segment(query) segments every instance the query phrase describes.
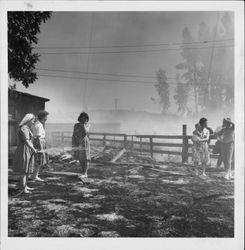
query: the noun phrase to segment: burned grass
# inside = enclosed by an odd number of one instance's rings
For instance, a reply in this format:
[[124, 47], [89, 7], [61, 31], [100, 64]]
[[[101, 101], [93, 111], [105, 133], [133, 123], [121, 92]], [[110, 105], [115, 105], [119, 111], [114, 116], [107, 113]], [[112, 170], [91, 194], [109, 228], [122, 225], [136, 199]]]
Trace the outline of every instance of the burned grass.
[[167, 163], [157, 167], [149, 167], [122, 165], [92, 164], [89, 170], [90, 184], [85, 185], [75, 177], [62, 175], [52, 175], [52, 171], [72, 172], [79, 173], [79, 166], [62, 164], [53, 162], [48, 169], [44, 169], [42, 175], [46, 182], [41, 183], [29, 182], [30, 186], [36, 188], [31, 194], [14, 197], [16, 190], [9, 189], [9, 237], [234, 237], [234, 182], [223, 179], [221, 171], [209, 169], [207, 178], [195, 177], [193, 167], [172, 163]]

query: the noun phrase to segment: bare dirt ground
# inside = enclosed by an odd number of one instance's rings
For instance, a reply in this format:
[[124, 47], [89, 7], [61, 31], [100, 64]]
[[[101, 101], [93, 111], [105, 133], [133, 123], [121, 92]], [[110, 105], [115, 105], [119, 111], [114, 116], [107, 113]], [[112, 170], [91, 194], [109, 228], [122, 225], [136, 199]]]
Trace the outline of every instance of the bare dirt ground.
[[[211, 168], [207, 171], [208, 177], [196, 177], [193, 167], [180, 164], [167, 162], [158, 167], [148, 167], [123, 165], [119, 166], [104, 164], [91, 164], [89, 171], [90, 184], [86, 185], [81, 182], [75, 177], [47, 173], [47, 171], [60, 171], [79, 172], [79, 166], [73, 165], [65, 165], [53, 162], [48, 169], [44, 169], [41, 176], [46, 182], [29, 182], [29, 186], [36, 188], [31, 194], [21, 194], [15, 198], [16, 190], [9, 189], [9, 237], [16, 237], [234, 237], [234, 181], [228, 181], [224, 179], [222, 170]], [[11, 180], [10, 184], [15, 182]]]

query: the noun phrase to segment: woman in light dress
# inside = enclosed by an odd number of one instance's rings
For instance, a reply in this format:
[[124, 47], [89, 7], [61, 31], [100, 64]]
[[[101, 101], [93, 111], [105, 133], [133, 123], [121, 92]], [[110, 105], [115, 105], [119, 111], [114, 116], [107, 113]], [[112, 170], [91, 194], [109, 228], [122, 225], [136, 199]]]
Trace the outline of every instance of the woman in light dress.
[[193, 160], [194, 164], [196, 167], [196, 175], [200, 174], [199, 173], [199, 163], [201, 163], [202, 169], [202, 175], [206, 177], [206, 167], [208, 164], [210, 159], [210, 155], [208, 146], [209, 136], [209, 131], [207, 128], [207, 119], [205, 118], [201, 118], [198, 124], [196, 124], [196, 128], [193, 132], [192, 140], [193, 142]]
[[33, 114], [29, 113], [27, 114], [26, 114], [22, 120], [19, 125], [18, 134], [18, 142], [14, 157], [14, 171], [20, 175], [20, 187], [23, 191], [25, 193], [30, 193], [31, 188], [26, 185], [27, 179], [31, 158], [34, 153], [37, 153], [37, 150], [34, 148], [32, 140], [33, 140], [33, 135], [31, 131], [31, 127], [34, 123], [35, 121], [35, 117]]

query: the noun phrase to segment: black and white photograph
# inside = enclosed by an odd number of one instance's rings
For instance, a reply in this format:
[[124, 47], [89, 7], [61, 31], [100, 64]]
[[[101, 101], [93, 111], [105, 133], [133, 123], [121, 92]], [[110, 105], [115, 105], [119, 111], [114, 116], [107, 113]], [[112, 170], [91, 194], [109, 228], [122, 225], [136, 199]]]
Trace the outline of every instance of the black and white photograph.
[[[11, 1], [2, 5], [1, 20], [1, 220], [1, 239], [4, 249], [40, 249], [43, 241], [47, 249], [66, 249], [73, 246], [72, 240], [77, 240], [75, 247], [90, 249], [109, 249], [129, 247], [136, 249], [164, 249], [169, 243], [169, 249], [243, 249], [244, 193], [244, 45], [243, 31], [244, 3], [239, 1], [224, 1], [212, 7], [210, 3], [172, 2], [133, 2], [113, 2], [88, 3], [64, 1], [60, 2], [20, 2], [16, 5]], [[30, 244], [24, 241], [22, 248], [17, 244], [24, 239], [32, 240]], [[138, 240], [134, 246], [131, 242], [132, 238]], [[93, 238], [95, 243], [86, 240]], [[102, 237], [106, 243], [100, 243]]]

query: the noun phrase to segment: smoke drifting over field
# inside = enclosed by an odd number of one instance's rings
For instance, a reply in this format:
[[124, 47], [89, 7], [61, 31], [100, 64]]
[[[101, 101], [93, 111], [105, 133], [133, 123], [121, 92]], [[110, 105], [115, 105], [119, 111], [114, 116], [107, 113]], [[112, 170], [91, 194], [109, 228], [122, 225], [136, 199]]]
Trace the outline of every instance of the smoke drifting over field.
[[[141, 111], [119, 110], [115, 111], [105, 110], [99, 110], [95, 111], [89, 111], [90, 121], [91, 124], [103, 124], [118, 123], [120, 126], [120, 132], [129, 134], [136, 133], [175, 135], [182, 135], [182, 125], [185, 124], [187, 125], [187, 131], [190, 135], [194, 129], [195, 125], [201, 117], [206, 117], [208, 120], [208, 124], [214, 131], [217, 126], [220, 126], [222, 123], [222, 119], [225, 117], [229, 117], [234, 121], [234, 113], [231, 111], [222, 111], [214, 113], [209, 113], [207, 114], [203, 113], [196, 116], [188, 116], [166, 115]], [[76, 123], [79, 113], [71, 113], [67, 114], [63, 114], [59, 117], [55, 113], [56, 120], [52, 119], [53, 114], [50, 114], [50, 118], [46, 126], [47, 132], [60, 131], [72, 131], [74, 123]], [[109, 132], [109, 127], [103, 126], [103, 132]]]

